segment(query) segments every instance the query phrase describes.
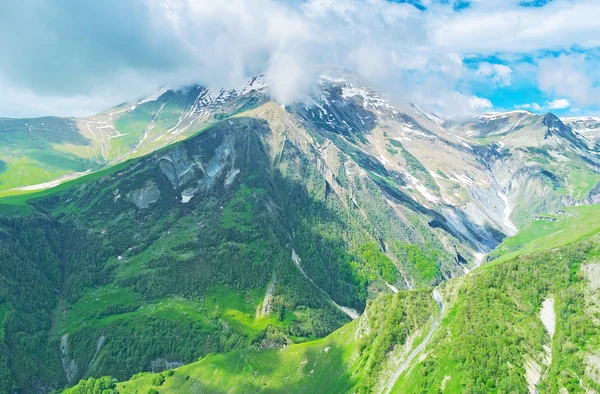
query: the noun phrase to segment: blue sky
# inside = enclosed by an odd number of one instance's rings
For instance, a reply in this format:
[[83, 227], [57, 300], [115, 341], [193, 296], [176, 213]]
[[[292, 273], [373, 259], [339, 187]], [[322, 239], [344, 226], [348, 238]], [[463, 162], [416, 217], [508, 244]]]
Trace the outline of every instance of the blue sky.
[[477, 112], [523, 108], [541, 113], [551, 111], [561, 115], [600, 115], [600, 0], [230, 0], [217, 2], [202, 0], [109, 0], [98, 2], [30, 0], [26, 2], [0, 2], [0, 116], [89, 115], [124, 101], [134, 100], [163, 86], [177, 87], [192, 83], [200, 83], [216, 87], [234, 87], [247, 77], [265, 72], [272, 98], [283, 104], [302, 99], [316, 82], [321, 73], [334, 69], [351, 70], [365, 83], [377, 88], [398, 104], [416, 102], [449, 114], [461, 111]]
[[[474, 95], [487, 98], [493, 105], [496, 110], [525, 109], [535, 112], [552, 112], [559, 115], [578, 115], [599, 114], [598, 105], [592, 101], [579, 103], [577, 98], [584, 95], [576, 92], [568, 95], [561, 90], [549, 88], [544, 89], [540, 82], [540, 61], [552, 63], [554, 59], [562, 57], [567, 58], [574, 56], [585, 56], [586, 61], [593, 65], [596, 61], [589, 53], [570, 50], [563, 51], [538, 51], [528, 55], [514, 57], [510, 56], [476, 56], [466, 59], [465, 66], [476, 73], [480, 70], [482, 64], [500, 65], [510, 68], [511, 72], [506, 83], [485, 79], [469, 84], [469, 89]], [[557, 84], [567, 83], [564, 78], [557, 79]], [[577, 72], [565, 70], [565, 74]], [[547, 67], [553, 67], [550, 63]]]
[[[569, 42], [568, 31], [564, 31], [568, 41], [554, 44], [550, 39], [533, 45], [531, 50], [514, 49], [511, 45], [492, 47], [488, 50], [465, 51], [461, 56], [466, 71], [463, 76], [456, 81], [457, 89], [467, 91], [475, 96], [489, 100], [492, 108], [497, 110], [526, 109], [535, 112], [553, 112], [559, 115], [596, 115], [600, 113], [600, 96], [597, 92], [600, 80], [594, 70], [600, 63], [597, 44], [589, 45], [589, 37], [580, 36], [580, 31], [573, 35], [573, 39]], [[497, 11], [503, 13], [516, 15], [516, 19], [527, 15], [531, 18], [543, 23], [543, 15], [554, 11], [560, 18], [560, 12], [580, 5], [579, 11], [570, 15], [580, 14], [584, 20], [590, 17], [583, 14], [589, 9], [592, 15], [598, 15], [598, 8], [592, 2], [572, 1], [555, 1], [553, 5], [551, 0], [527, 0], [498, 2], [490, 1], [484, 12], [491, 14]], [[478, 14], [477, 9], [484, 1], [450, 0], [429, 1], [413, 0], [395, 0], [394, 2], [411, 4], [425, 14], [441, 5], [450, 6], [459, 19], [461, 15]], [[577, 19], [565, 15], [562, 22], [576, 24]], [[505, 33], [500, 28], [498, 37]]]

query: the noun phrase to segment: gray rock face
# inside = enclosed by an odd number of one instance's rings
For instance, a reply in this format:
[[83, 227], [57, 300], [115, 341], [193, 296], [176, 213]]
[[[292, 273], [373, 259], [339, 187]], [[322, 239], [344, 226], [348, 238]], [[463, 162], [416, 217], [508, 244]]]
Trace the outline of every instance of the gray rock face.
[[158, 359], [152, 361], [151, 364], [151, 372], [156, 373], [164, 371], [170, 369], [174, 369], [180, 367], [184, 365], [184, 363], [177, 361], [170, 361], [162, 358], [158, 358]]
[[161, 171], [168, 179], [174, 190], [181, 190], [181, 203], [188, 203], [197, 193], [210, 190], [215, 184], [216, 180], [225, 174], [224, 179], [224, 185], [229, 186], [235, 179], [240, 170], [233, 167], [235, 157], [234, 138], [229, 134], [213, 151], [198, 149], [198, 147], [180, 145], [159, 158], [159, 167]]
[[140, 209], [147, 209], [152, 204], [156, 202], [160, 199], [160, 191], [157, 186], [154, 182], [149, 182], [142, 188], [134, 191], [128, 194], [128, 199], [132, 202]]
[[203, 167], [189, 157], [187, 150], [181, 145], [179, 145], [160, 158], [159, 165], [162, 171], [167, 177], [171, 183], [174, 189], [177, 189], [195, 177], [197, 167]]
[[70, 359], [68, 341], [69, 334], [66, 334], [61, 337], [60, 343], [60, 347], [61, 363], [69, 384], [73, 383], [73, 380], [77, 374], [77, 366], [74, 360]]

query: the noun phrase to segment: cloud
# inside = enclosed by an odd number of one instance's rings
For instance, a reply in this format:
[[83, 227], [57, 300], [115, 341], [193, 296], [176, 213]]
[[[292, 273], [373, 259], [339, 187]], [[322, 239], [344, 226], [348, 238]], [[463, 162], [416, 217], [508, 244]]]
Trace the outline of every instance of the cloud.
[[[30, 102], [15, 103], [5, 92], [27, 91], [32, 100], [50, 102], [58, 97], [100, 102], [99, 97], [112, 96], [115, 104], [138, 97], [163, 85], [175, 86], [196, 83], [228, 88], [238, 86], [245, 78], [266, 72], [272, 94], [276, 100], [288, 103], [301, 97], [316, 81], [317, 71], [332, 68], [350, 69], [366, 80], [380, 82], [389, 79], [391, 74], [405, 66], [404, 60], [418, 57], [412, 48], [425, 39], [421, 12], [409, 4], [393, 4], [383, 0], [373, 0], [367, 3], [356, 0], [311, 0], [291, 3], [274, 0], [235, 0], [216, 2], [200, 0], [160, 0], [149, 2], [138, 0], [110, 0], [103, 2], [62, 1], [58, 4], [50, 4], [42, 0], [33, 0], [22, 5], [6, 2], [0, 3], [0, 15], [10, 23], [0, 23], [0, 78], [4, 94], [0, 96], [1, 115], [21, 113], [21, 106], [40, 107]], [[440, 71], [449, 56], [424, 54], [425, 67], [434, 63]], [[71, 114], [79, 114], [90, 107], [74, 105]], [[63, 113], [63, 108], [58, 106], [52, 113]], [[413, 70], [410, 66], [402, 70], [409, 72]], [[402, 38], [390, 41], [388, 37]]]
[[594, 105], [600, 102], [600, 88], [593, 77], [597, 72], [597, 63], [591, 62], [585, 54], [576, 54], [566, 55], [564, 54], [557, 57], [551, 57], [539, 60], [538, 78], [540, 89], [549, 95], [566, 97], [577, 105], [584, 106]]
[[472, 96], [467, 99], [469, 99], [469, 103], [472, 110], [477, 111], [492, 108], [493, 106], [490, 100], [474, 96]]
[[544, 108], [539, 105], [540, 104], [534, 103], [526, 103], [528, 104], [516, 105], [515, 104], [515, 108], [520, 109], [531, 110], [537, 112], [542, 110]]
[[23, 117], [54, 115], [77, 116], [83, 116], [99, 112], [100, 110], [110, 108], [116, 104], [115, 97], [119, 96], [120, 92], [108, 90], [103, 94], [96, 94], [87, 96], [79, 94], [70, 95], [48, 94], [40, 95], [39, 93], [30, 89], [20, 87], [16, 88], [11, 84], [4, 82], [0, 78], [0, 116]]
[[600, 46], [600, 25], [596, 22], [600, 16], [600, 3], [596, 0], [555, 0], [542, 7], [519, 7], [520, 0], [479, 0], [472, 1], [471, 7], [459, 13], [455, 13], [450, 17], [441, 18], [431, 14], [429, 20], [432, 42], [437, 47], [444, 47], [452, 51], [464, 53], [470, 52], [491, 54], [501, 52], [528, 53], [542, 49], [563, 49], [578, 46], [585, 48], [594, 48]]
[[[529, 110], [536, 112], [539, 112], [543, 110], [548, 110], [552, 111], [557, 110], [563, 110], [570, 109], [572, 105], [568, 99], [564, 98], [561, 98], [546, 102], [543, 107], [536, 103], [530, 103], [518, 105], [515, 105], [515, 108]], [[582, 111], [579, 109], [571, 109], [571, 112], [577, 112]]]
[[[567, 50], [575, 45], [585, 48], [600, 46], [599, 2], [589, 0], [555, 0], [542, 7], [521, 7], [518, 0], [471, 0], [469, 7], [457, 13], [452, 2], [422, 1], [427, 8], [424, 12], [409, 4], [377, 0], [237, 0], [217, 1], [195, 0], [109, 0], [98, 2], [30, 0], [24, 3], [0, 2], [0, 49], [0, 116], [56, 114], [80, 115], [101, 110], [107, 106], [140, 97], [163, 85], [178, 86], [196, 82], [217, 87], [235, 87], [248, 77], [265, 72], [273, 98], [283, 104], [291, 103], [310, 91], [320, 73], [334, 68], [350, 70], [368, 83], [392, 94], [393, 100], [437, 103], [442, 110], [451, 111], [457, 108], [489, 108], [491, 100], [473, 92], [482, 84], [498, 89], [514, 86], [523, 68], [518, 57], [542, 50]], [[592, 59], [566, 61], [559, 58], [543, 59], [539, 63], [538, 84], [551, 97], [564, 97], [581, 106], [589, 105], [599, 97]], [[561, 86], [552, 65], [558, 63], [561, 67], [575, 70], [569, 87]], [[511, 61], [487, 60], [473, 70], [465, 65], [465, 59], [488, 56]]]
[[479, 67], [476, 72], [477, 76], [491, 78], [491, 82], [498, 86], [502, 87], [506, 87], [511, 85], [511, 77], [513, 70], [508, 66], [501, 64], [492, 64], [485, 62], [479, 63]]
[[301, 54], [291, 53], [280, 53], [273, 57], [266, 72], [266, 82], [270, 88], [270, 92], [275, 100], [285, 106], [285, 105], [293, 103], [295, 99], [309, 93], [311, 87], [316, 75], [316, 70], [310, 68], [310, 66], [302, 66], [303, 61], [297, 57]]
[[564, 98], [560, 99], [557, 99], [550, 102], [546, 104], [546, 107], [551, 110], [562, 110], [571, 107], [571, 105], [570, 101]]

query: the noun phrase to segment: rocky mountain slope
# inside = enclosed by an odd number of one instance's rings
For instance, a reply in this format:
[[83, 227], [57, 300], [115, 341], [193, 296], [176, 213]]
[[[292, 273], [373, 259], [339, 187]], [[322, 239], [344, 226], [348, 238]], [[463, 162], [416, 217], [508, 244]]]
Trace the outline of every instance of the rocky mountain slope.
[[[469, 316], [485, 313], [478, 302], [457, 327], [439, 319], [461, 303], [444, 292], [442, 315], [430, 288], [449, 281], [469, 293], [470, 273], [508, 236], [524, 228], [558, 221], [564, 206], [597, 203], [600, 177], [597, 146], [554, 116], [518, 112], [446, 119], [418, 106], [396, 107], [375, 91], [353, 81], [352, 76], [342, 78], [323, 76], [317, 89], [303, 101], [284, 108], [269, 100], [261, 78], [251, 79], [244, 88], [228, 91], [196, 87], [175, 91], [165, 89], [137, 103], [124, 105], [85, 119], [58, 119], [50, 134], [50, 120], [8, 120], [0, 138], [15, 141], [1, 151], [0, 185], [9, 196], [0, 199], [0, 258], [8, 263], [0, 276], [0, 316], [3, 346], [0, 364], [4, 392], [46, 392], [72, 385], [81, 379], [109, 375], [122, 381], [141, 371], [163, 372], [214, 353], [272, 348], [311, 349], [305, 342], [324, 337], [345, 324], [372, 327], [370, 339], [334, 355], [350, 370], [344, 357], [351, 356], [366, 372], [330, 384], [385, 392], [405, 383], [432, 388], [421, 381], [404, 379], [438, 341], [441, 326], [458, 333], [468, 326], [489, 330]], [[511, 379], [494, 381], [495, 388], [522, 387], [525, 375], [500, 368]], [[458, 381], [476, 391], [487, 385], [467, 369]], [[530, 302], [521, 318], [531, 319], [541, 300], [524, 295], [516, 304]], [[524, 247], [504, 242], [498, 251], [508, 255]], [[18, 155], [34, 158], [29, 169], [14, 161]], [[520, 369], [524, 360], [507, 357], [508, 362]], [[569, 287], [569, 279], [560, 275], [561, 290]], [[522, 339], [535, 348], [538, 337]], [[542, 360], [537, 352], [530, 357], [539, 365]], [[553, 273], [566, 268], [562, 259]], [[370, 322], [363, 312], [379, 316]], [[481, 269], [472, 277], [487, 278]], [[506, 309], [506, 299], [496, 306]], [[555, 211], [555, 218], [541, 214]]]
[[[532, 221], [536, 213], [547, 212], [565, 205], [589, 204], [597, 201], [598, 157], [593, 130], [593, 120], [567, 120], [573, 129], [552, 115], [541, 116], [524, 111], [447, 119], [414, 105], [407, 108], [394, 107], [378, 93], [357, 83], [352, 75], [335, 78], [324, 75], [318, 88], [304, 102], [288, 107], [287, 112], [309, 129], [329, 140], [345, 153], [353, 156], [370, 175], [390, 180], [418, 203], [441, 213], [466, 237], [476, 244], [479, 252], [488, 252], [504, 234], [509, 236]], [[237, 90], [211, 89], [194, 86], [178, 91], [164, 89], [134, 104], [125, 104], [92, 117], [81, 119], [2, 120], [4, 127], [0, 137], [8, 142], [0, 152], [0, 193], [6, 195], [47, 188], [65, 180], [137, 157], [186, 138], [224, 118], [267, 102], [266, 88], [262, 77], [256, 77]]]
[[536, 213], [553, 211], [563, 206], [598, 203], [598, 178], [599, 153], [586, 137], [567, 126], [552, 114], [536, 115], [523, 110], [514, 112], [482, 115], [472, 119], [449, 120], [444, 124], [447, 129], [475, 149], [486, 163], [491, 174], [501, 189], [506, 190], [507, 213], [519, 228], [534, 220]]
[[600, 118], [596, 117], [568, 117], [560, 119], [564, 122], [565, 126], [566, 125], [579, 134], [584, 137], [587, 141], [589, 146], [595, 146], [597, 141], [600, 139]]
[[[143, 370], [161, 370], [190, 362], [209, 353], [248, 348], [280, 346], [326, 335], [361, 313], [370, 298], [402, 288], [427, 286], [461, 274], [483, 242], [463, 235], [438, 212], [419, 203], [392, 182], [391, 174], [367, 172], [359, 160], [369, 160], [367, 153], [351, 157], [316, 131], [306, 128], [294, 115], [273, 103], [268, 103], [220, 122], [192, 138], [110, 170], [85, 176], [47, 192], [3, 199], [2, 211], [10, 213], [12, 207], [22, 207], [2, 219], [2, 252], [11, 266], [3, 275], [4, 304], [9, 312], [5, 317], [6, 357], [3, 371], [21, 391], [48, 391], [91, 376], [111, 375], [123, 379]], [[26, 290], [32, 276], [39, 277], [35, 301], [47, 300], [32, 313], [31, 299], [16, 296]], [[42, 325], [27, 325], [33, 319], [46, 322]], [[18, 338], [37, 344], [32, 349]], [[39, 243], [43, 248], [31, 248], [32, 243]]]
[[135, 103], [126, 103], [93, 116], [82, 118], [60, 118], [52, 117], [32, 119], [12, 119], [0, 118], [0, 195], [12, 195], [34, 190], [46, 189], [65, 181], [151, 152], [188, 137], [223, 117], [252, 106], [264, 98], [255, 93], [264, 92], [265, 87], [261, 77], [248, 80], [247, 84], [237, 89], [212, 89], [199, 86], [190, 86], [177, 90], [164, 89]]

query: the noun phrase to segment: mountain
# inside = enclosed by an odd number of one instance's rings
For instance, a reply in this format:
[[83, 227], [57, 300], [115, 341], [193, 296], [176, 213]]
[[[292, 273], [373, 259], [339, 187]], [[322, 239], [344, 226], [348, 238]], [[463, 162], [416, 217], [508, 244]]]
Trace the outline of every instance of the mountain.
[[473, 147], [486, 162], [492, 176], [498, 183], [500, 188], [507, 191], [507, 216], [513, 220], [518, 228], [522, 228], [533, 221], [536, 213], [551, 212], [564, 206], [594, 203], [598, 203], [598, 171], [599, 159], [596, 152], [588, 146], [584, 137], [574, 131], [552, 114], [538, 115], [523, 111], [514, 111], [507, 113], [485, 114], [471, 119], [451, 120], [443, 124], [449, 131]]
[[[521, 241], [534, 239], [537, 246], [477, 269], [468, 275], [448, 282], [436, 290], [403, 291], [382, 295], [371, 301], [362, 316], [323, 339], [280, 349], [239, 351], [206, 357], [195, 363], [158, 374], [142, 373], [125, 382], [112, 385], [120, 392], [145, 392], [152, 389], [168, 392], [188, 393], [202, 391], [218, 393], [291, 392], [362, 392], [395, 393], [418, 392], [430, 393], [447, 392], [594, 392], [600, 389], [598, 356], [600, 352], [600, 325], [597, 318], [599, 304], [597, 293], [600, 287], [599, 242], [598, 205], [567, 210], [553, 221], [538, 222], [518, 237], [507, 239], [506, 244], [524, 246]], [[553, 235], [560, 230], [573, 234], [566, 240], [558, 239]], [[78, 387], [91, 386], [93, 381], [85, 381]]]
[[[123, 380], [142, 370], [158, 370], [191, 362], [210, 353], [252, 347], [272, 347], [324, 336], [363, 312], [368, 298], [398, 288], [429, 285], [462, 273], [461, 265], [471, 264], [475, 243], [454, 229], [438, 212], [420, 204], [384, 178], [392, 175], [370, 173], [316, 130], [306, 128], [291, 113], [270, 102], [210, 126], [192, 138], [113, 168], [79, 178], [48, 191], [3, 199], [3, 211], [12, 213], [3, 218], [3, 259], [11, 264], [3, 275], [6, 308], [10, 311], [5, 318], [7, 355], [4, 374], [12, 377], [14, 386], [26, 391], [55, 389], [90, 376], [112, 375]], [[34, 279], [38, 285], [34, 296], [25, 299], [20, 296]], [[370, 164], [369, 155], [356, 153], [356, 157]]]
[[135, 103], [121, 105], [96, 115], [84, 118], [64, 118], [50, 117], [31, 119], [12, 119], [0, 118], [0, 195], [10, 195], [49, 188], [67, 180], [141, 156], [188, 137], [221, 118], [254, 105], [257, 96], [249, 93], [264, 91], [265, 86], [261, 76], [247, 80], [247, 84], [237, 89], [212, 89], [199, 86], [191, 86], [178, 90], [162, 89], [154, 94]]
[[[585, 290], [564, 272], [580, 272], [566, 259], [557, 259], [547, 271], [537, 266], [553, 255], [547, 249], [561, 246], [569, 253], [588, 244], [556, 243], [559, 230], [581, 239], [583, 229], [571, 230], [571, 220], [595, 229], [597, 212], [562, 208], [598, 202], [600, 175], [597, 152], [582, 135], [551, 114], [544, 116], [521, 112], [445, 118], [417, 105], [394, 107], [382, 94], [359, 83], [352, 75], [324, 76], [308, 98], [284, 108], [270, 100], [261, 77], [250, 79], [245, 87], [228, 91], [195, 86], [178, 90], [164, 89], [145, 99], [83, 119], [56, 119], [51, 131], [28, 125], [53, 125], [46, 120], [7, 120], [3, 137], [15, 142], [3, 150], [5, 197], [0, 199], [0, 260], [6, 262], [0, 275], [0, 319], [2, 331], [0, 362], [1, 392], [47, 392], [72, 386], [82, 379], [93, 379], [73, 390], [88, 392], [87, 384], [113, 386], [112, 377], [122, 382], [141, 372], [177, 371], [145, 376], [119, 388], [132, 391], [158, 380], [197, 387], [211, 391], [235, 381], [240, 392], [265, 385], [276, 391], [291, 371], [299, 371], [290, 386], [331, 391], [383, 391], [396, 386], [408, 393], [417, 387], [432, 391], [441, 388], [445, 367], [453, 378], [445, 384], [479, 393], [488, 383], [501, 392], [524, 389], [523, 356], [527, 354], [540, 366], [539, 347], [545, 344], [536, 313], [550, 288], [561, 306], [563, 292]], [[497, 343], [483, 335], [482, 349], [463, 332], [494, 333], [494, 319], [471, 319], [491, 312], [521, 333], [534, 326], [536, 335], [505, 336], [524, 345], [496, 358], [485, 375], [475, 372]], [[430, 382], [410, 375], [413, 365], [433, 349], [443, 362]], [[221, 371], [214, 386], [204, 378], [210, 369]], [[29, 168], [14, 160], [20, 155], [37, 160]], [[448, 345], [441, 339], [449, 329], [458, 340]], [[457, 349], [473, 349], [473, 357], [456, 356]], [[539, 230], [539, 226], [563, 224], [564, 229]], [[507, 294], [516, 289], [515, 299], [499, 297], [497, 289]], [[253, 363], [262, 363], [259, 370], [239, 367]], [[281, 365], [278, 355], [299, 364]], [[468, 359], [470, 363], [462, 373], [455, 368]], [[323, 371], [311, 362], [328, 362]], [[579, 363], [573, 373], [584, 379]], [[589, 213], [587, 222], [579, 212]]]
[[[546, 118], [524, 111], [447, 119], [415, 105], [405, 108], [393, 107], [382, 95], [355, 82], [353, 76], [331, 77], [324, 75], [318, 88], [308, 99], [287, 109], [293, 116], [302, 120], [309, 128], [317, 129], [347, 154], [367, 154], [360, 166], [380, 176], [386, 177], [385, 171], [396, 173], [394, 181], [419, 203], [442, 213], [483, 252], [489, 251], [499, 241], [495, 231], [510, 235], [531, 222], [536, 213], [548, 212], [561, 206], [597, 202], [596, 191], [592, 190], [598, 181], [598, 158], [590, 139], [574, 131], [549, 113]], [[92, 117], [81, 119], [54, 119], [61, 125], [52, 133], [64, 135], [59, 137], [32, 126], [34, 120], [4, 120], [9, 125], [0, 136], [12, 141], [0, 154], [0, 194], [9, 195], [48, 188], [66, 180], [138, 157], [188, 137], [227, 117], [269, 101], [262, 76], [249, 80], [245, 86], [229, 90], [193, 86], [177, 91], [164, 89], [134, 104], [125, 104]], [[533, 207], [521, 201], [540, 197], [539, 205]], [[536, 186], [527, 191], [521, 186], [531, 180]], [[39, 118], [35, 124], [48, 124]], [[567, 146], [558, 147], [564, 141]]]
[[565, 118], [561, 118], [564, 124], [571, 128], [585, 139], [586, 139], [590, 147], [595, 147], [595, 151], [598, 152], [599, 151], [598, 147], [597, 142], [600, 138], [600, 118], [594, 117], [569, 117]]

